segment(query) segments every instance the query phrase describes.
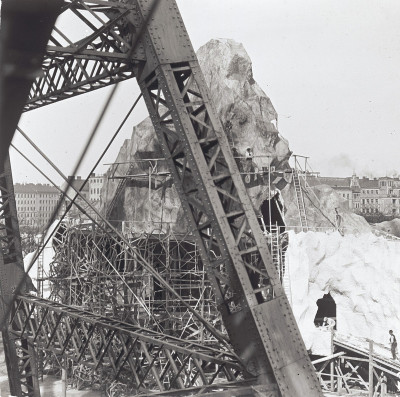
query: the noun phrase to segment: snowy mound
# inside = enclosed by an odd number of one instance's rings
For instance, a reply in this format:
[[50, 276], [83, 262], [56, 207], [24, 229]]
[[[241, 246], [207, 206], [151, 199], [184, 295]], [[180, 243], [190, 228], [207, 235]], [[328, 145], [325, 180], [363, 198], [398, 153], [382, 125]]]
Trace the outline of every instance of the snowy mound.
[[377, 229], [395, 236], [400, 238], [400, 219], [396, 218], [395, 219], [388, 221], [386, 221], [376, 224], [375, 227]]
[[290, 279], [292, 307], [307, 347], [312, 348], [316, 330], [314, 320], [318, 310], [317, 301], [329, 293], [336, 304], [337, 331], [342, 334], [370, 338], [377, 342], [386, 343], [388, 339], [388, 330], [392, 329], [400, 335], [400, 314], [399, 310], [400, 294], [400, 242], [389, 241], [369, 233], [358, 235], [347, 235], [343, 237], [338, 233], [327, 234], [323, 233], [290, 233], [287, 255]]

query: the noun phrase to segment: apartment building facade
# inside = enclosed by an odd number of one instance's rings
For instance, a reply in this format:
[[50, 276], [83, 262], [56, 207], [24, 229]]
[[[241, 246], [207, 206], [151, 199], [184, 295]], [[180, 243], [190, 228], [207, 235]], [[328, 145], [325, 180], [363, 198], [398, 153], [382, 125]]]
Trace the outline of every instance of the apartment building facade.
[[90, 201], [99, 201], [101, 197], [101, 191], [103, 186], [105, 182], [105, 177], [106, 176], [102, 175], [91, 174], [89, 180], [89, 188], [88, 193], [89, 191], [89, 197]]
[[326, 184], [330, 186], [344, 199], [348, 202], [350, 210], [365, 216], [371, 216], [376, 214], [380, 214], [387, 216], [400, 217], [400, 178], [389, 177], [369, 178], [364, 177], [359, 179], [354, 173], [352, 177], [342, 178], [318, 177], [319, 184]]
[[60, 193], [55, 187], [44, 184], [34, 184], [30, 183], [26, 184], [15, 183], [14, 188], [19, 223], [21, 227], [26, 226], [32, 228], [39, 229], [44, 227], [50, 219], [60, 199]]

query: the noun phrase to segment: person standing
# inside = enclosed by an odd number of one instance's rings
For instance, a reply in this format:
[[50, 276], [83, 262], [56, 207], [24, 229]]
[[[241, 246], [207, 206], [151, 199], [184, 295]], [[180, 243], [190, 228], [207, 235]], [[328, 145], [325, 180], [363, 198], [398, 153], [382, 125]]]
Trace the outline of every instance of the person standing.
[[338, 209], [339, 208], [335, 208], [335, 221], [337, 229], [339, 230], [342, 224], [342, 216], [339, 214]]
[[335, 222], [337, 230], [343, 237], [344, 233], [344, 228], [342, 227], [342, 223], [343, 219], [341, 215], [339, 214], [338, 209], [339, 208], [335, 208]]
[[397, 342], [396, 338], [393, 332], [393, 330], [389, 330], [390, 337], [389, 341], [390, 341], [392, 357], [394, 361], [397, 357], [396, 356]]

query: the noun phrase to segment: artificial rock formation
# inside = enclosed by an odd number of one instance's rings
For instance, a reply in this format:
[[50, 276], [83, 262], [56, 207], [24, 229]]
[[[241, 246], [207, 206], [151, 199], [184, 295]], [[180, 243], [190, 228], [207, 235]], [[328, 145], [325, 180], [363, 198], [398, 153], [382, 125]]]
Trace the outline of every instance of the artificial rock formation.
[[318, 330], [314, 324], [314, 320], [317, 313], [317, 301], [327, 294], [331, 295], [336, 304], [337, 332], [348, 337], [358, 337], [369, 338], [379, 343], [388, 344], [388, 329], [394, 329], [397, 336], [400, 331], [400, 314], [398, 304], [400, 300], [400, 242], [390, 241], [369, 233], [341, 236], [338, 232], [330, 233], [311, 232], [297, 234], [290, 232], [287, 256], [291, 290], [292, 307], [301, 332], [308, 349], [312, 349], [317, 340]]
[[400, 238], [400, 221], [399, 217], [389, 221], [385, 221], [380, 223], [375, 224], [375, 228], [385, 233], [388, 233], [396, 237]]
[[[348, 201], [344, 199], [333, 189], [327, 185], [317, 185], [304, 190], [303, 194], [308, 225], [311, 229], [323, 231], [327, 229], [336, 228], [335, 211], [336, 207], [342, 219], [342, 228], [345, 234], [357, 234], [370, 232], [371, 228], [365, 218], [354, 213], [349, 208]], [[285, 204], [285, 218], [286, 224], [296, 231], [300, 231], [300, 222], [295, 191], [293, 184], [289, 184], [282, 190], [282, 194]]]
[[291, 153], [288, 146], [288, 142], [279, 134], [276, 125], [278, 116], [269, 98], [254, 80], [252, 70], [252, 63], [242, 44], [226, 39], [219, 39], [210, 41], [199, 49], [198, 54], [199, 62], [208, 86], [215, 106], [232, 146], [240, 156], [244, 156], [246, 149], [250, 148], [253, 152], [255, 165], [260, 169], [267, 166], [271, 163], [277, 167], [283, 169], [287, 167], [287, 161]]
[[[269, 98], [253, 79], [251, 60], [242, 45], [232, 40], [219, 39], [210, 41], [200, 48], [197, 55], [219, 117], [228, 136], [234, 156], [238, 158], [239, 168], [245, 172], [246, 165], [245, 154], [248, 147], [253, 152], [252, 171], [261, 170], [271, 164], [278, 172], [289, 169], [287, 162], [291, 153], [287, 142], [278, 132], [276, 126], [277, 114]], [[147, 118], [133, 129], [132, 137], [123, 144], [116, 161], [122, 163], [108, 171], [108, 175], [122, 176], [127, 174], [134, 175], [118, 198], [111, 219], [133, 222], [135, 230], [152, 231], [156, 225], [168, 224], [177, 231], [184, 230], [186, 226], [185, 218], [176, 192], [169, 176], [163, 175], [167, 170], [163, 161], [142, 161], [142, 159], [163, 158], [151, 121]], [[261, 177], [255, 174], [248, 176], [246, 184], [256, 208], [268, 193], [264, 187], [260, 187]], [[119, 180], [109, 180], [102, 190], [102, 205], [104, 211], [116, 193]], [[149, 166], [156, 172], [163, 174], [153, 179], [151, 192], [148, 191], [148, 179], [142, 175], [149, 172]], [[275, 176], [273, 180], [279, 182], [281, 187], [287, 184], [281, 176]], [[133, 168], [129, 170], [129, 163], [133, 161]]]
[[[398, 312], [400, 269], [396, 262], [400, 254], [400, 246], [372, 235], [365, 219], [350, 212], [344, 199], [328, 186], [320, 185], [309, 189], [304, 199], [309, 227], [331, 229], [321, 233], [290, 233], [287, 260], [290, 277], [291, 300], [296, 318], [308, 347], [312, 347], [315, 329], [314, 320], [317, 309], [316, 301], [329, 292], [337, 304], [338, 327], [341, 332], [384, 340], [387, 328], [400, 329], [400, 320]], [[251, 62], [242, 45], [230, 40], [212, 40], [198, 50], [198, 57], [218, 115], [228, 136], [234, 155], [238, 157], [239, 169], [244, 169], [246, 164], [245, 153], [248, 147], [253, 151], [252, 170], [260, 170], [272, 164], [276, 170], [271, 179], [272, 184], [281, 190], [286, 214], [286, 224], [290, 226], [299, 225], [299, 216], [294, 189], [288, 162], [291, 152], [287, 142], [278, 132], [276, 126], [277, 114], [270, 100], [253, 79]], [[147, 118], [133, 129], [132, 138], [124, 143], [116, 160], [119, 164], [110, 168], [108, 175], [125, 176], [129, 170], [130, 178], [118, 198], [110, 219], [130, 222], [130, 230], [140, 232], [165, 231], [168, 225], [174, 232], [185, 231], [187, 227], [179, 199], [163, 160], [158, 160], [162, 155], [151, 121]], [[256, 210], [269, 195], [268, 182], [253, 174], [249, 178], [244, 171], [245, 184]], [[102, 190], [102, 206], [105, 211], [115, 194], [120, 180], [108, 180]], [[344, 236], [335, 231], [335, 208], [339, 208]], [[149, 187], [148, 172], [153, 174]]]

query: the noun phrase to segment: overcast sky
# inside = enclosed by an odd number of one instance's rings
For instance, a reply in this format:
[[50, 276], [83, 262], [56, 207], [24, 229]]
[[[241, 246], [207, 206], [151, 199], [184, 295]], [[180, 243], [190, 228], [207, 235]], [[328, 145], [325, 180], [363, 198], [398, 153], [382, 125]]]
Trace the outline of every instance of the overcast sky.
[[[278, 113], [280, 133], [287, 139], [294, 153], [309, 156], [313, 169], [326, 176], [348, 176], [354, 171], [360, 175], [378, 176], [400, 172], [400, 77], [400, 2], [396, 0], [318, 0], [312, 1], [282, 0], [177, 0], [195, 50], [212, 38], [231, 38], [243, 44], [253, 62], [254, 78], [270, 98]], [[98, 91], [32, 111], [23, 116], [20, 125], [66, 174], [70, 173], [107, 95], [108, 89]], [[80, 172], [86, 174], [140, 92], [133, 79], [121, 84], [109, 112]], [[124, 139], [130, 137], [132, 126], [147, 116], [145, 105], [141, 103], [112, 148], [103, 163], [113, 162]], [[12, 160], [15, 182], [44, 182], [43, 178], [14, 153]], [[16, 136], [14, 143], [35, 160], [34, 154], [20, 137]], [[107, 166], [102, 166], [97, 172], [104, 172]], [[58, 184], [61, 178], [55, 178]]]

